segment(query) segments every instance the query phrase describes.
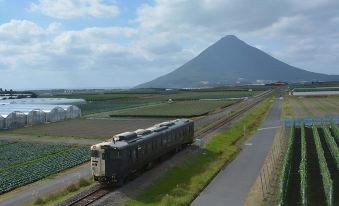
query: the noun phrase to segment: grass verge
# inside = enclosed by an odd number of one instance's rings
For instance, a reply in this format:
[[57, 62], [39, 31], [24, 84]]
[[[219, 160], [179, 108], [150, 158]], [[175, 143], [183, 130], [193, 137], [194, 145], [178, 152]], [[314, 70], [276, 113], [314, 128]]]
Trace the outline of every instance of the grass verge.
[[291, 108], [289, 102], [288, 96], [286, 95], [283, 100], [282, 105], [281, 119], [282, 118], [291, 118], [293, 117]]
[[182, 164], [169, 169], [165, 174], [155, 181], [134, 199], [127, 202], [125, 206], [162, 205], [174, 205], [178, 206], [183, 205], [189, 205], [193, 200], [225, 165], [234, 158], [236, 154], [241, 150], [237, 143], [245, 138], [243, 131], [244, 126], [246, 126], [248, 131], [246, 137], [254, 133], [269, 110], [273, 102], [270, 98], [261, 103], [246, 116], [244, 117], [231, 128], [218, 134], [209, 141], [205, 146], [202, 152], [190, 158]]
[[60, 202], [67, 199], [68, 198], [73, 196], [77, 193], [85, 189], [90, 185], [93, 183], [91, 177], [87, 177], [89, 178], [82, 178], [77, 182], [79, 183], [69, 185], [69, 186], [64, 189], [57, 192], [49, 195], [43, 198], [39, 198], [37, 199], [33, 202], [26, 205], [27, 206], [45, 206], [54, 205], [58, 202]]

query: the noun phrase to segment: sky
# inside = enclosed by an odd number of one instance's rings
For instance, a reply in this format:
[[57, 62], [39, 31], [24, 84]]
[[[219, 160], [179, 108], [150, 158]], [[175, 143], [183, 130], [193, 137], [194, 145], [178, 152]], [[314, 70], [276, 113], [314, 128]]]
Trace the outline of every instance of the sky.
[[76, 88], [127, 88], [151, 80], [174, 70], [197, 55], [207, 47], [226, 35], [235, 35], [242, 40], [291, 65], [311, 71], [329, 74], [339, 74], [339, 0], [310, 0], [306, 1], [294, 0], [147, 0], [6, 0], [0, 0], [0, 88], [25, 89]]

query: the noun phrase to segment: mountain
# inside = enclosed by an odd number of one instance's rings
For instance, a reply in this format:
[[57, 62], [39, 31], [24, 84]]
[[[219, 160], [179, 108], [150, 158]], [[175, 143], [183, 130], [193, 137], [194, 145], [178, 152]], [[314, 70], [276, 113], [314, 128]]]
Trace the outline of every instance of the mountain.
[[339, 80], [339, 75], [329, 75], [311, 72], [294, 67], [276, 59], [264, 52], [247, 44], [236, 37], [237, 36], [229, 35], [224, 37], [206, 49], [197, 56], [177, 69], [163, 76], [157, 78], [151, 81], [137, 86], [137, 88], [185, 88], [198, 87], [215, 86], [229, 84], [240, 84], [265, 83], [279, 81], [291, 82], [314, 81], [328, 81]]

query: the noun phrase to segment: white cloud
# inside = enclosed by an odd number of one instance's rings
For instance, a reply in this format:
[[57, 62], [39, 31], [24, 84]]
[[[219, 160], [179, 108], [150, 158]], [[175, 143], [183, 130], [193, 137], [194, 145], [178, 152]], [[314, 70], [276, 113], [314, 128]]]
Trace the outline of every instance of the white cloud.
[[[68, 30], [59, 23], [55, 22], [43, 27], [33, 22], [25, 20], [12, 20], [6, 23], [0, 24], [0, 68], [3, 84], [12, 84], [8, 78], [14, 75], [29, 87], [52, 87], [60, 85], [64, 87], [103, 86], [132, 86], [162, 75], [175, 69], [196, 55], [211, 44], [227, 34], [233, 34], [280, 59], [295, 66], [319, 72], [338, 74], [339, 59], [337, 57], [339, 50], [338, 42], [339, 36], [339, 24], [338, 17], [339, 1], [331, 0], [312, 0], [308, 1], [290, 0], [283, 1], [245, 0], [232, 1], [228, 0], [156, 0], [150, 4], [145, 4], [136, 11], [137, 15], [133, 22], [134, 27], [126, 26], [90, 27], [77, 30]], [[98, 0], [89, 1], [80, 1], [76, 3], [72, 0], [66, 2], [41, 0], [38, 4], [32, 4], [31, 9], [53, 17], [63, 19], [89, 16], [98, 17], [107, 17], [117, 15], [118, 9], [115, 4], [108, 4]], [[100, 6], [116, 8], [111, 10]]]
[[[13, 79], [20, 82], [20, 87], [55, 87], [84, 87], [89, 85], [98, 87], [121, 86], [130, 86], [158, 76], [169, 70], [173, 65], [178, 66], [178, 62], [181, 58], [182, 52], [172, 54], [171, 50], [178, 50], [178, 47], [164, 44], [160, 47], [150, 48], [136, 40], [139, 31], [137, 29], [128, 27], [91, 27], [80, 30], [64, 31], [59, 29], [63, 26], [58, 23], [53, 23], [45, 27], [41, 27], [33, 22], [25, 20], [11, 20], [10, 22], [0, 25], [0, 70], [3, 81], [2, 85], [13, 85]], [[167, 50], [167, 56], [160, 55], [159, 52], [163, 52]], [[123, 43], [120, 41], [124, 39]]]
[[35, 12], [40, 12], [45, 15], [55, 18], [60, 19], [69, 19], [87, 16], [96, 17], [114, 17], [118, 15], [119, 11], [118, 7], [113, 3], [108, 4], [100, 0], [39, 0], [39, 3], [31, 3], [29, 10]]
[[[254, 43], [256, 46], [260, 42], [261, 48], [265, 48], [267, 52], [284, 61], [296, 66], [314, 71], [329, 73], [338, 73], [339, 59], [335, 58], [339, 51], [336, 47], [331, 46], [336, 44], [339, 33], [339, 28], [337, 12], [339, 8], [339, 1], [333, 0], [312, 0], [308, 1], [290, 0], [283, 1], [277, 0], [268, 1], [260, 0], [255, 1], [247, 0], [230, 1], [226, 0], [156, 0], [151, 4], [144, 4], [138, 11], [138, 16], [136, 20], [140, 25], [141, 29], [149, 34], [149, 40], [160, 33], [175, 42], [188, 42], [189, 47], [193, 53], [195, 55], [215, 41], [228, 34], [234, 34], [245, 41]], [[279, 46], [271, 45], [270, 42], [276, 42]], [[326, 59], [326, 61], [320, 59], [322, 58]], [[327, 58], [323, 58], [326, 54]]]

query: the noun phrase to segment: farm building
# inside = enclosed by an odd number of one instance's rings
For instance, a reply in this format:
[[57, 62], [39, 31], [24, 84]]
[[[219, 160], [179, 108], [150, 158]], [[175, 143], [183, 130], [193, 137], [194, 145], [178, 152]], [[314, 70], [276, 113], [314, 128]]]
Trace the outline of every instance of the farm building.
[[27, 124], [30, 125], [41, 124], [46, 122], [46, 113], [43, 111], [39, 109], [35, 109], [31, 111], [27, 114]]
[[0, 130], [5, 128], [5, 119], [0, 113]]
[[58, 106], [58, 107], [53, 108], [51, 111], [47, 113], [47, 121], [52, 122], [54, 122], [64, 120], [66, 119], [66, 112], [63, 108]]
[[11, 129], [23, 127], [27, 124], [27, 115], [25, 113], [18, 111], [14, 111], [12, 112], [6, 116], [6, 125], [5, 123], [6, 128]]
[[51, 105], [47, 104], [45, 105], [31, 104], [33, 105], [27, 104], [18, 104], [12, 103], [14, 104], [0, 104], [0, 129], [9, 129], [23, 127], [27, 125], [32, 125], [41, 124], [47, 122], [52, 122], [61, 121], [67, 119], [73, 119], [81, 117], [81, 110], [77, 107], [73, 105]]
[[66, 118], [69, 119], [79, 118], [81, 115], [81, 111], [78, 107], [74, 106], [71, 106], [67, 108], [66, 113]]

